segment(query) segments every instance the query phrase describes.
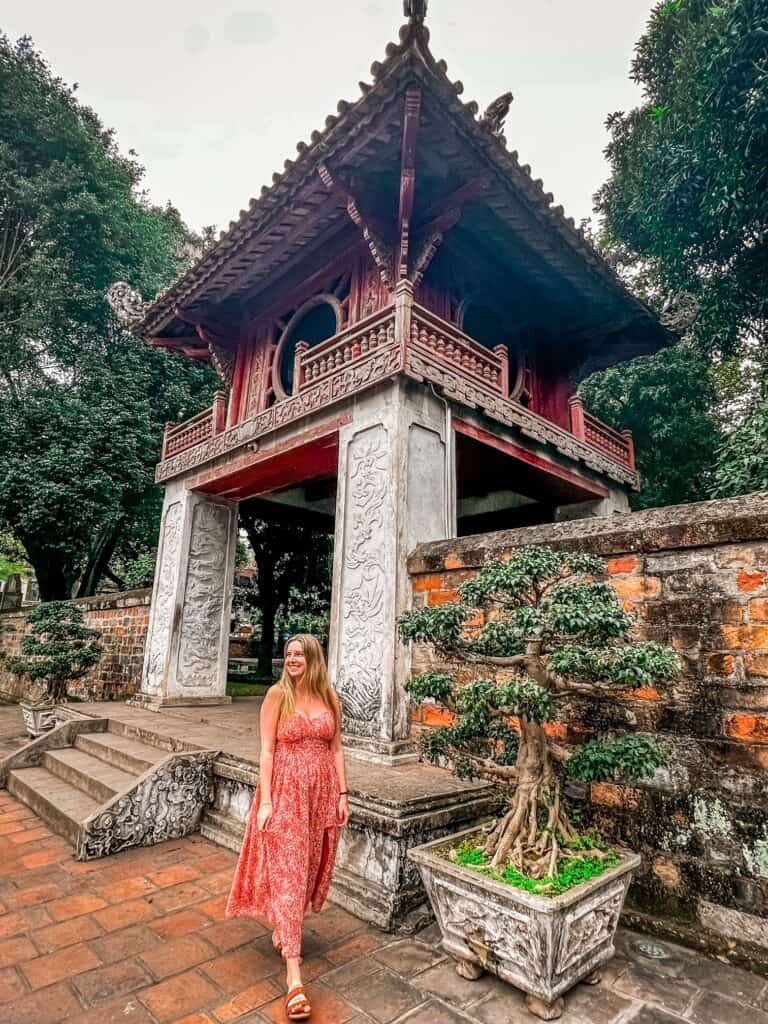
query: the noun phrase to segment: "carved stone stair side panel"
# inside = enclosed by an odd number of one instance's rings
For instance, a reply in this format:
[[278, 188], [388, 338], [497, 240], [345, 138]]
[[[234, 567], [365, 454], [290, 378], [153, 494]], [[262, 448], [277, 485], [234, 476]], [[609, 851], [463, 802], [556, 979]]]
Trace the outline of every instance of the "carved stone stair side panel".
[[213, 763], [219, 752], [209, 750], [170, 754], [147, 771], [126, 791], [117, 795], [85, 820], [77, 845], [77, 860], [85, 860], [106, 856], [131, 847], [152, 845], [170, 839], [178, 839], [198, 829], [203, 812], [214, 796]]

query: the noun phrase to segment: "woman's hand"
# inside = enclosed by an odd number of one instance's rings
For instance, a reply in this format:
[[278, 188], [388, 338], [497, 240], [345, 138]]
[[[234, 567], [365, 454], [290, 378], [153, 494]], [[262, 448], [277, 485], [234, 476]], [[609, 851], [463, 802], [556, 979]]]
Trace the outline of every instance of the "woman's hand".
[[345, 827], [348, 822], [350, 813], [348, 796], [345, 794], [340, 796], [337, 811], [337, 823], [339, 827]]
[[263, 831], [268, 821], [272, 814], [272, 807], [271, 803], [261, 803], [258, 809], [256, 822], [258, 831]]

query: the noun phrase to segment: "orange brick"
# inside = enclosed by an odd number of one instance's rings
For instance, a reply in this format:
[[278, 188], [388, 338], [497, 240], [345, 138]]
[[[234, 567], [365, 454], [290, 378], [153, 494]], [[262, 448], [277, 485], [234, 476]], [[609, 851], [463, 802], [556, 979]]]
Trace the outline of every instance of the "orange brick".
[[549, 722], [544, 725], [545, 734], [553, 740], [566, 741], [568, 734], [568, 727], [566, 723], [558, 722]]
[[747, 654], [745, 657], [745, 668], [748, 674], [760, 676], [768, 676], [768, 654], [763, 653], [759, 654]]
[[38, 956], [38, 950], [33, 946], [28, 937], [24, 936], [6, 939], [0, 942], [0, 968], [4, 968], [30, 960]]
[[61, 949], [51, 954], [21, 964], [21, 969], [25, 975], [30, 986], [33, 990], [47, 986], [100, 966], [100, 962], [94, 953], [84, 944], [78, 944]]
[[206, 942], [214, 946], [219, 953], [229, 952], [266, 933], [267, 929], [253, 918], [238, 918], [223, 921], [213, 924], [208, 924], [202, 936]]
[[98, 888], [98, 893], [111, 903], [117, 903], [147, 895], [155, 890], [155, 886], [146, 878], [139, 876], [134, 878], [118, 881]]
[[335, 965], [341, 965], [366, 955], [381, 946], [388, 937], [384, 934], [380, 936], [371, 932], [364, 932], [353, 935], [345, 941], [335, 946], [323, 955]]
[[241, 992], [230, 1001], [215, 1008], [213, 1012], [216, 1020], [226, 1024], [259, 1007], [281, 995], [281, 989], [272, 981], [267, 979]]
[[151, 972], [155, 979], [159, 981], [188, 969], [210, 959], [212, 954], [211, 948], [197, 936], [187, 935], [162, 944], [156, 948], [144, 952], [140, 958]]
[[81, 1005], [66, 983], [59, 983], [23, 997], [12, 1004], [13, 1016], [0, 1016], [0, 1020], [9, 1024], [32, 1022], [36, 1024], [59, 1024], [63, 1021], [82, 1021], [83, 1012]]
[[607, 560], [607, 572], [612, 575], [617, 574], [627, 574], [635, 572], [639, 566], [639, 561], [637, 557], [631, 556], [624, 556]]
[[750, 620], [759, 622], [768, 621], [768, 599], [762, 598], [756, 598], [750, 600], [748, 605]]
[[14, 1001], [19, 999], [24, 995], [26, 990], [21, 979], [15, 969], [11, 968], [0, 970], [0, 1006]]
[[84, 915], [64, 922], [39, 929], [32, 934], [34, 941], [43, 954], [55, 951], [63, 947], [95, 938], [101, 935], [101, 930], [90, 915]]
[[67, 855], [58, 849], [42, 850], [25, 855], [21, 859], [21, 865], [26, 869], [32, 869], [52, 865], [64, 859]]
[[423, 720], [423, 709], [419, 706], [410, 706], [409, 713], [410, 721], [415, 724], [420, 724]]
[[707, 659], [707, 669], [709, 673], [722, 676], [732, 675], [735, 670], [735, 659], [733, 655], [721, 653], [715, 653], [709, 655]]
[[736, 601], [729, 601], [724, 603], [721, 611], [722, 621], [726, 623], [737, 624], [744, 622], [744, 605]]
[[427, 603], [430, 607], [450, 603], [457, 603], [459, 600], [459, 594], [457, 590], [435, 590], [429, 592]]
[[195, 909], [205, 914], [209, 917], [215, 920], [223, 920], [227, 899], [226, 895], [222, 895], [197, 905]]
[[0, 836], [4, 836], [25, 831], [25, 825], [19, 821], [14, 820], [10, 821], [4, 822], [0, 825]]
[[166, 1024], [199, 1010], [220, 996], [215, 987], [196, 971], [190, 971], [160, 983], [140, 993], [139, 998], [154, 1016], [160, 1024]]
[[84, 914], [99, 910], [107, 905], [105, 900], [88, 893], [82, 893], [61, 898], [50, 902], [47, 908], [54, 920], [61, 921]]
[[444, 568], [447, 570], [465, 569], [465, 564], [463, 560], [458, 557], [457, 553], [451, 553], [444, 559]]
[[95, 913], [94, 917], [105, 931], [115, 931], [157, 916], [157, 912], [152, 905], [143, 900], [135, 900], [113, 905]]
[[740, 590], [750, 592], [756, 590], [762, 586], [766, 578], [766, 573], [758, 570], [752, 571], [745, 570], [740, 572], [737, 578], [738, 586]]
[[413, 584], [413, 590], [416, 592], [427, 591], [440, 589], [442, 585], [442, 577], [438, 574], [429, 574], [415, 577]]
[[730, 716], [726, 721], [726, 734], [734, 739], [753, 742], [768, 742], [768, 715], [751, 715], [738, 713]]
[[662, 696], [655, 687], [647, 686], [625, 691], [625, 696], [629, 699], [634, 699], [652, 702], [661, 700]]
[[46, 883], [39, 885], [30, 887], [16, 892], [7, 896], [8, 905], [13, 908], [39, 904], [63, 896], [63, 891], [60, 886], [54, 883]]
[[722, 633], [724, 646], [730, 648], [743, 648], [749, 650], [768, 648], [768, 625], [743, 625], [741, 626], [722, 626]]
[[614, 579], [610, 581], [620, 600], [633, 600], [655, 598], [661, 595], [661, 581], [658, 577], [644, 576], [638, 575]]
[[158, 935], [166, 939], [170, 937], [183, 935], [201, 930], [209, 923], [209, 918], [195, 910], [189, 909], [161, 919], [150, 924], [150, 928]]
[[148, 874], [148, 877], [153, 884], [160, 888], [165, 888], [196, 879], [200, 877], [200, 872], [195, 868], [187, 864], [176, 864], [168, 867], [158, 872]]
[[455, 720], [455, 716], [448, 710], [430, 705], [423, 706], [423, 721], [425, 725], [434, 726], [449, 726], [453, 724]]
[[186, 1016], [182, 1019], [175, 1021], [174, 1024], [213, 1024], [213, 1019], [208, 1014], [202, 1013], [197, 1013], [189, 1016]]
[[204, 973], [227, 994], [233, 994], [241, 990], [244, 980], [252, 981], [254, 984], [278, 972], [280, 961], [272, 951], [267, 956], [254, 946], [250, 945], [221, 956], [203, 965]]
[[639, 791], [631, 787], [608, 783], [591, 783], [591, 802], [603, 806], [637, 808], [639, 804]]

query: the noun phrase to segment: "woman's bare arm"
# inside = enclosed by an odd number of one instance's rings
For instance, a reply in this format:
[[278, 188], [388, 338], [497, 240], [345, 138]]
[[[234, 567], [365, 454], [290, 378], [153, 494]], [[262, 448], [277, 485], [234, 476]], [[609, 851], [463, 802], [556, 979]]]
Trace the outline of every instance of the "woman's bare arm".
[[273, 762], [280, 705], [280, 693], [274, 685], [267, 693], [262, 704], [260, 712], [260, 742], [259, 775], [260, 798], [257, 816], [258, 828], [262, 829], [271, 812], [271, 786]]
[[333, 698], [335, 706], [337, 723], [335, 733], [330, 745], [333, 756], [339, 784], [339, 788], [343, 792], [347, 790], [346, 773], [341, 736], [341, 703], [337, 694], [333, 690]]

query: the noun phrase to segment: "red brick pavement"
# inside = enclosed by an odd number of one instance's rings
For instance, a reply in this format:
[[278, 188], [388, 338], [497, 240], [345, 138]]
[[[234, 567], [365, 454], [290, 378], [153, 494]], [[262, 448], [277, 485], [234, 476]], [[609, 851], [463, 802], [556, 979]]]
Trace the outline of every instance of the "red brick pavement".
[[[197, 835], [95, 861], [76, 863], [69, 845], [46, 828], [35, 815], [6, 792], [0, 790], [0, 1024], [58, 1024], [67, 1020], [83, 1024], [224, 1024], [236, 1021], [282, 1021], [283, 962], [273, 949], [267, 928], [257, 921], [224, 919], [222, 912], [236, 857]], [[311, 920], [304, 972], [318, 1024], [335, 1024], [363, 1019], [319, 978], [345, 961], [351, 951], [373, 949], [391, 939], [336, 907]]]

